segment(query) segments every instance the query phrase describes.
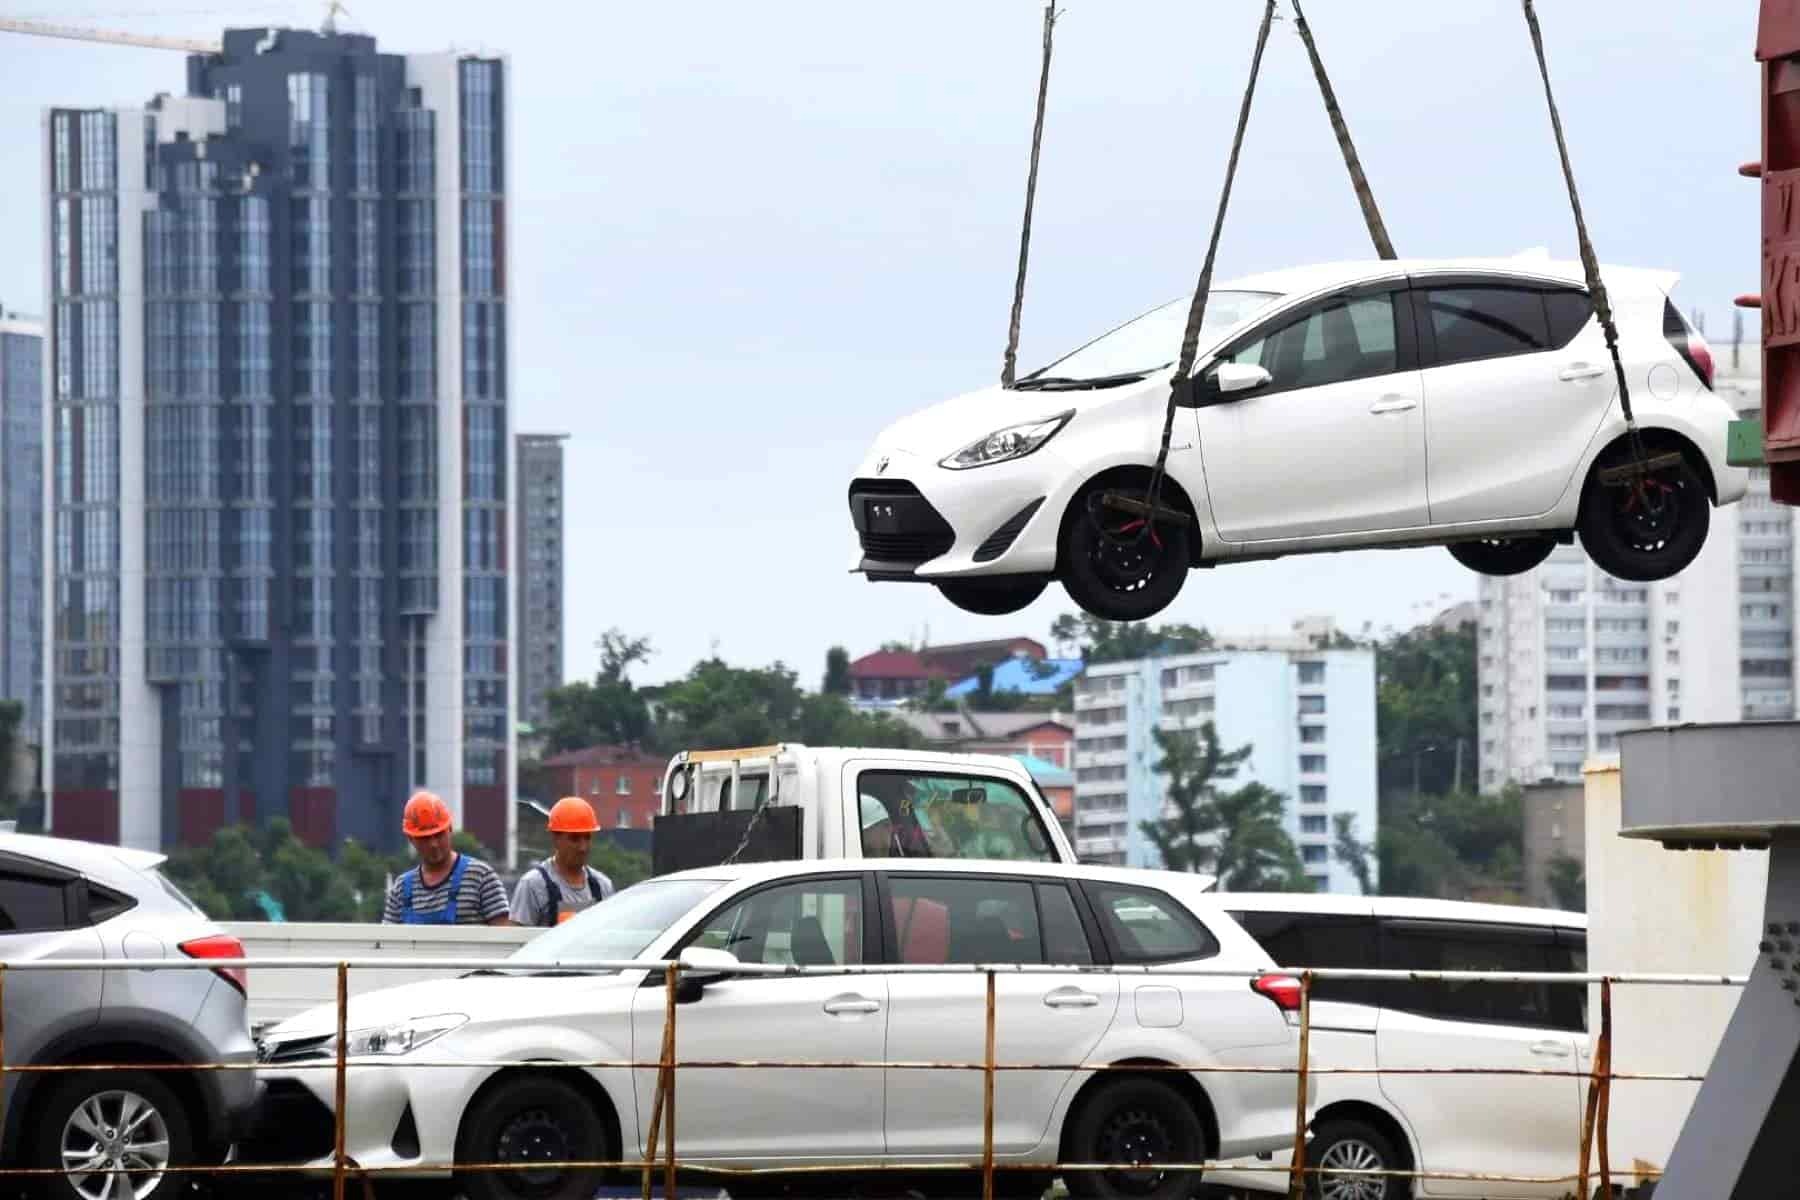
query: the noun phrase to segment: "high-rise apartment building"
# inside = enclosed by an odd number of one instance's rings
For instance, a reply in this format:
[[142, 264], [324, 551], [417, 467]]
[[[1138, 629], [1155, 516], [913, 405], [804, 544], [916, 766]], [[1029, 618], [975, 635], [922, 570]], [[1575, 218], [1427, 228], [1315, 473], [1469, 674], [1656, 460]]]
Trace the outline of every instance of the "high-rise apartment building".
[[43, 494], [43, 341], [41, 323], [0, 309], [0, 700], [18, 702], [25, 708], [22, 729], [27, 740], [37, 742], [42, 693]]
[[1318, 649], [1307, 638], [1292, 648], [1228, 649], [1091, 666], [1075, 685], [1076, 847], [1081, 857], [1143, 868], [1162, 865], [1156, 847], [1142, 831], [1142, 822], [1161, 819], [1168, 810], [1166, 778], [1155, 772], [1161, 756], [1153, 731], [1194, 731], [1210, 720], [1226, 751], [1250, 744], [1253, 752], [1233, 779], [1218, 781], [1224, 790], [1257, 781], [1285, 796], [1285, 828], [1298, 848], [1306, 874], [1317, 890], [1354, 893], [1359, 889], [1351, 869], [1333, 853], [1335, 816], [1349, 814], [1357, 840], [1373, 844], [1377, 832], [1376, 679], [1373, 649]]
[[221, 52], [189, 58], [186, 97], [160, 96], [141, 109], [50, 109], [46, 117], [49, 324], [47, 446], [53, 549], [46, 567], [49, 825], [57, 832], [144, 847], [197, 840], [223, 822], [287, 817], [309, 842], [398, 843], [400, 810], [412, 786], [436, 789], [468, 828], [497, 849], [508, 840], [514, 739], [508, 588], [511, 492], [505, 247], [508, 145], [505, 60], [453, 54], [383, 55], [369, 36], [274, 29], [227, 30]]
[[[1654, 723], [1783, 719], [1795, 716], [1797, 619], [1794, 603], [1796, 542], [1791, 510], [1771, 502], [1766, 470], [1752, 471], [1750, 493], [1735, 506], [1712, 510], [1708, 540], [1697, 561], [1676, 577], [1654, 584], [1620, 582], [1595, 568], [1577, 544], [1558, 548], [1543, 566], [1515, 577], [1481, 579], [1478, 653], [1480, 786], [1489, 791], [1511, 783], [1578, 780], [1588, 754], [1616, 752], [1619, 731]], [[1754, 417], [1761, 405], [1760, 355], [1754, 343], [1718, 346], [1715, 387], [1741, 414]]]
[[518, 707], [521, 721], [541, 729], [548, 719], [547, 693], [563, 683], [562, 659], [564, 643], [563, 474], [563, 444], [567, 434], [517, 434], [516, 458], [518, 505], [518, 527], [516, 538], [522, 561], [516, 573], [516, 667], [519, 682]]

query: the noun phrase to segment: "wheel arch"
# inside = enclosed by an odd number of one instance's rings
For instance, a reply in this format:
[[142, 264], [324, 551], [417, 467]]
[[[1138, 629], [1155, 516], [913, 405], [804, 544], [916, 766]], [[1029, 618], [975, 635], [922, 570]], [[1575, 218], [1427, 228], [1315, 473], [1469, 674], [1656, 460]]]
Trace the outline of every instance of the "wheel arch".
[[1152, 1057], [1130, 1057], [1111, 1064], [1109, 1069], [1095, 1072], [1082, 1085], [1067, 1105], [1058, 1139], [1058, 1161], [1070, 1161], [1071, 1148], [1069, 1142], [1076, 1121], [1084, 1108], [1100, 1090], [1115, 1080], [1131, 1078], [1149, 1079], [1164, 1083], [1176, 1090], [1190, 1105], [1201, 1122], [1207, 1141], [1207, 1156], [1216, 1154], [1220, 1145], [1220, 1130], [1216, 1111], [1206, 1089], [1192, 1073], [1178, 1069], [1169, 1061]]
[[1390, 1139], [1401, 1156], [1406, 1170], [1415, 1169], [1419, 1160], [1409, 1132], [1394, 1114], [1376, 1104], [1362, 1100], [1345, 1100], [1328, 1105], [1317, 1111], [1312, 1118], [1311, 1127], [1315, 1130], [1329, 1120], [1354, 1120], [1370, 1125]]
[[[54, 1042], [30, 1064], [36, 1066], [117, 1064], [123, 1070], [137, 1064], [176, 1065], [202, 1062], [205, 1056], [189, 1053], [189, 1046], [171, 1047], [162, 1031], [91, 1027]], [[17, 1161], [25, 1154], [30, 1131], [36, 1128], [48, 1099], [62, 1079], [72, 1076], [34, 1071], [21, 1076], [6, 1108], [4, 1129], [0, 1131], [0, 1160]], [[153, 1073], [185, 1106], [195, 1147], [213, 1148], [216, 1130], [223, 1127], [223, 1106], [201, 1082], [200, 1073], [160, 1070]]]
[[[1154, 474], [1154, 464], [1124, 463], [1103, 468], [1071, 490], [1059, 520], [1056, 548], [1057, 558], [1055, 569], [1060, 570], [1064, 535], [1071, 521], [1082, 515], [1081, 498], [1096, 485], [1147, 488]], [[1205, 538], [1195, 501], [1177, 479], [1166, 473], [1163, 477], [1163, 498], [1172, 502], [1172, 506], [1186, 513], [1192, 523], [1189, 530], [1190, 566], [1202, 565]]]
[[465, 1159], [470, 1114], [494, 1093], [518, 1081], [533, 1078], [551, 1079], [569, 1084], [591, 1103], [599, 1116], [608, 1139], [611, 1154], [623, 1160], [625, 1154], [622, 1119], [616, 1106], [603, 1084], [587, 1070], [563, 1067], [548, 1059], [530, 1061], [500, 1069], [484, 1080], [470, 1097], [458, 1119], [454, 1145], [457, 1160]]
[[[1695, 441], [1682, 431], [1664, 426], [1640, 427], [1639, 435], [1646, 449], [1653, 452], [1680, 452], [1700, 477], [1710, 502], [1717, 507], [1719, 492], [1711, 462]], [[1576, 520], [1578, 525], [1593, 492], [1594, 476], [1597, 471], [1629, 460], [1632, 437], [1626, 432], [1619, 434], [1601, 448], [1592, 458], [1582, 482], [1582, 490], [1576, 512]]]

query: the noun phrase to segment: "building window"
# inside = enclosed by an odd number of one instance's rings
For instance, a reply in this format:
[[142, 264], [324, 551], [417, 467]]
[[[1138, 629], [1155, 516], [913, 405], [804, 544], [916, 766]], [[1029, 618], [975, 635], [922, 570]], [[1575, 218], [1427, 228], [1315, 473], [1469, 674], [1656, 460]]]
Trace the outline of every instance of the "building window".
[[1320, 864], [1328, 861], [1328, 847], [1318, 845], [1308, 845], [1300, 848], [1303, 862], [1309, 864]]
[[1299, 768], [1302, 773], [1311, 774], [1318, 774], [1326, 772], [1326, 759], [1324, 755], [1301, 755], [1299, 761]]
[[1324, 726], [1313, 725], [1309, 726], [1302, 726], [1300, 730], [1300, 741], [1304, 744], [1316, 744], [1323, 743], [1326, 739], [1326, 730]]
[[632, 824], [630, 812], [621, 808], [617, 814], [616, 823], [616, 827], [620, 829], [630, 829]]
[[629, 776], [621, 774], [617, 779], [616, 794], [622, 796], [629, 796], [632, 790]]
[[1327, 834], [1327, 817], [1322, 814], [1310, 814], [1301, 816], [1300, 821], [1300, 833], [1305, 834]]
[[1314, 805], [1324, 804], [1326, 800], [1326, 788], [1321, 785], [1302, 784], [1300, 788], [1300, 799], [1303, 804]]
[[1326, 698], [1321, 695], [1308, 695], [1299, 697], [1299, 711], [1301, 715], [1317, 715], [1326, 713]]
[[1326, 664], [1322, 662], [1300, 662], [1298, 666], [1298, 682], [1302, 685], [1321, 684], [1325, 679]]

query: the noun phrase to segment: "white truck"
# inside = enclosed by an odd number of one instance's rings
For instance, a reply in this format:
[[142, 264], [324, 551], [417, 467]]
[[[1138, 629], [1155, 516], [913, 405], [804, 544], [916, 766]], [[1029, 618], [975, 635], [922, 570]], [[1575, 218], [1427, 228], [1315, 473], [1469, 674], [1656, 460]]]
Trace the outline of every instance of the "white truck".
[[780, 744], [751, 748], [677, 753], [665, 772], [655, 843], [655, 873], [718, 863], [736, 854], [741, 861], [844, 857], [948, 857], [1075, 863], [1077, 858], [1054, 813], [1023, 764], [1005, 756]]

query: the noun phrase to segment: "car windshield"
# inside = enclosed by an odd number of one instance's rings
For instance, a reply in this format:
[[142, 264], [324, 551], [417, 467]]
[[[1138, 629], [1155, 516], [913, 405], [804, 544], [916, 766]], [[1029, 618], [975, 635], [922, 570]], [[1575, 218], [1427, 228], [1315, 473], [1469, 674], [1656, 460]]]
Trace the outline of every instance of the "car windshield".
[[[1090, 380], [1120, 376], [1140, 376], [1173, 364], [1177, 359], [1192, 298], [1183, 298], [1164, 305], [1118, 327], [1059, 360], [1018, 381], [1025, 385], [1053, 380]], [[1280, 298], [1278, 293], [1228, 290], [1210, 292], [1200, 331], [1201, 346], [1255, 315]]]
[[683, 878], [645, 881], [631, 886], [534, 938], [509, 957], [508, 962], [530, 964], [603, 960], [634, 959], [674, 922], [722, 884], [723, 880]]

